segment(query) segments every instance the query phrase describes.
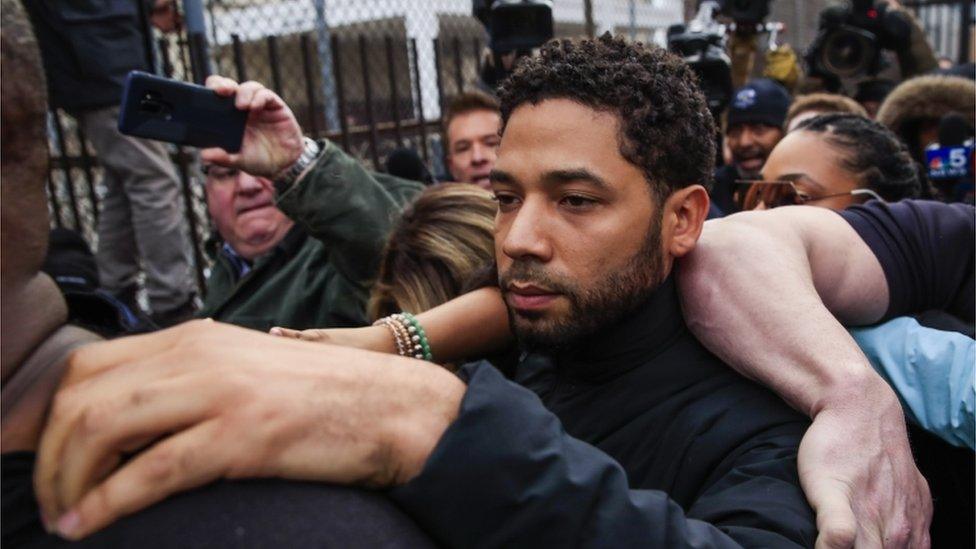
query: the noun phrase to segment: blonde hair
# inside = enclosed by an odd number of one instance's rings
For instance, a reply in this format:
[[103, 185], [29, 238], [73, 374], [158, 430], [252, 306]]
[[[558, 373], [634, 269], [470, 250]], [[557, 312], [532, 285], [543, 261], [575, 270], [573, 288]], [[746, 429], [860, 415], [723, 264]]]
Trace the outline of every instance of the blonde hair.
[[404, 211], [389, 236], [382, 256], [378, 278], [372, 290], [367, 309], [369, 317], [373, 320], [401, 311], [420, 313], [458, 296], [494, 262], [494, 220], [496, 205], [490, 193], [474, 185], [461, 183], [437, 185], [426, 189]]

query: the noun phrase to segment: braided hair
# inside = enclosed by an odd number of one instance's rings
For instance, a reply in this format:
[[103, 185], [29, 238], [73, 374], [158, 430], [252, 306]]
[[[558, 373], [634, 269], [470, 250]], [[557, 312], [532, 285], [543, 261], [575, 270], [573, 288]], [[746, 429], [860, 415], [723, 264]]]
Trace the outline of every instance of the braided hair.
[[917, 198], [923, 193], [924, 177], [906, 147], [895, 134], [879, 123], [862, 116], [846, 113], [831, 113], [814, 117], [801, 123], [795, 130], [824, 134], [825, 141], [843, 154], [842, 167], [856, 176], [861, 186], [875, 192], [887, 201], [896, 201], [906, 198]]

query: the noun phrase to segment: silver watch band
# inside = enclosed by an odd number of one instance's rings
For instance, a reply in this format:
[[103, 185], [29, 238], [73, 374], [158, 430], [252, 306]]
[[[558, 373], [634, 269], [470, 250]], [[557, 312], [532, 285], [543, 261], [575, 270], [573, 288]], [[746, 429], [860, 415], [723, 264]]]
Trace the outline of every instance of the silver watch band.
[[302, 172], [317, 159], [324, 148], [317, 142], [307, 137], [303, 137], [303, 150], [301, 154], [294, 164], [287, 169], [282, 175], [275, 179], [274, 184], [276, 192], [280, 195], [291, 187]]

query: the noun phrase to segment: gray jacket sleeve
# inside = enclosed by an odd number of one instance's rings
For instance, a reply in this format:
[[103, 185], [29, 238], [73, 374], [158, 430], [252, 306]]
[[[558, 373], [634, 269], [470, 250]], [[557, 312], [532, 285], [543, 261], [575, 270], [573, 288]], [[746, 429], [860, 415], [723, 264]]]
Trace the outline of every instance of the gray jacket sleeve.
[[[692, 519], [662, 491], [630, 489], [624, 469], [602, 451], [566, 434], [557, 418], [546, 410], [535, 394], [504, 379], [499, 372], [485, 362], [461, 370], [469, 385], [458, 417], [439, 442], [420, 475], [408, 483], [392, 490], [389, 495], [438, 541], [449, 547], [726, 547], [753, 546], [776, 547], [812, 545], [815, 534], [806, 517], [800, 521], [793, 515], [794, 505], [779, 505], [778, 494], [770, 484], [752, 482], [764, 476], [762, 455], [748, 465], [732, 468], [728, 474], [714, 481], [690, 511], [714, 522]], [[757, 513], [749, 507], [759, 499], [772, 508], [783, 508], [780, 513]], [[785, 499], [796, 499], [795, 489]]]

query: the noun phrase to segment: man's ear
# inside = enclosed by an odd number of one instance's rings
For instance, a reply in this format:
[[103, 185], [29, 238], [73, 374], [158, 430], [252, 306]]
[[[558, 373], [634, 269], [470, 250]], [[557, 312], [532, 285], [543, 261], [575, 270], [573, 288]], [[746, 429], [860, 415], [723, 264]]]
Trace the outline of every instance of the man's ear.
[[701, 234], [704, 222], [709, 211], [710, 201], [707, 190], [701, 185], [692, 185], [673, 192], [666, 201], [664, 208], [667, 227], [665, 228], [668, 239], [666, 244], [668, 253], [675, 258], [682, 257], [690, 252], [695, 246]]

